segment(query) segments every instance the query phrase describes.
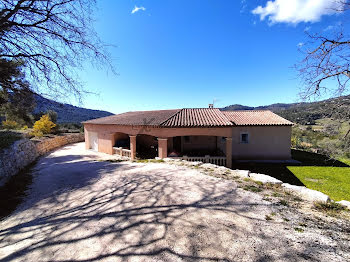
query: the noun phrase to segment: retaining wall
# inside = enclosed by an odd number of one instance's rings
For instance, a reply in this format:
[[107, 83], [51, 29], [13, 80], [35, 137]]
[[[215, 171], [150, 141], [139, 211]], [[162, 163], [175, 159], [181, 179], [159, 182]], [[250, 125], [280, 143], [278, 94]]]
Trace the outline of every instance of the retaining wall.
[[58, 136], [53, 138], [49, 138], [42, 141], [35, 141], [27, 139], [22, 139], [17, 141], [9, 148], [5, 149], [0, 152], [0, 187], [12, 176], [16, 174], [25, 167], [34, 161], [40, 156], [45, 154], [55, 149], [63, 146], [67, 144], [80, 142], [84, 141], [84, 134], [65, 134], [67, 135]]

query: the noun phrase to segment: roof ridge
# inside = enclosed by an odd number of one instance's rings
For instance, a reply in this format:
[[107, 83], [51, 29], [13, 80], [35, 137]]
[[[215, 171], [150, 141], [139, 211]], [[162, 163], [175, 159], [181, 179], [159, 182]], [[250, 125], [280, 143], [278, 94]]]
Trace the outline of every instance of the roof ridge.
[[264, 111], [263, 112], [267, 111], [272, 112], [271, 110], [267, 109], [261, 109], [251, 110], [247, 110], [241, 109], [243, 110], [222, 110], [222, 112], [260, 112]]
[[177, 112], [176, 112], [170, 116], [170, 117], [159, 124], [159, 126], [163, 125], [164, 123], [168, 121], [172, 118], [174, 117], [180, 112], [184, 110], [184, 108], [180, 108], [182, 109], [177, 109]]

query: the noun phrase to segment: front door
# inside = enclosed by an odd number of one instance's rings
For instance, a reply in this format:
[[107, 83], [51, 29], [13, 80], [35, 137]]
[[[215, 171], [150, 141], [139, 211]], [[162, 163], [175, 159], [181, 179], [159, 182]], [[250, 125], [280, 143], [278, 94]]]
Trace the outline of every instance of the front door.
[[95, 151], [98, 151], [98, 134], [94, 132], [89, 132], [89, 136], [90, 148]]

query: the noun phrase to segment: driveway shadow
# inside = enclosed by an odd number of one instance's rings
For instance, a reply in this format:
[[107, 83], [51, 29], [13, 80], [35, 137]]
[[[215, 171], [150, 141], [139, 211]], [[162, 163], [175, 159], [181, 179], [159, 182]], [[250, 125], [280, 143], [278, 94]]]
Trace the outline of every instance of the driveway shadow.
[[[286, 261], [300, 261], [301, 255], [311, 252], [313, 260], [322, 257], [322, 252], [312, 252], [316, 248], [312, 238], [306, 239], [301, 235], [292, 236], [298, 241], [303, 240], [303, 249], [289, 244], [290, 239], [286, 236], [292, 234], [282, 222], [266, 221], [265, 216], [271, 213], [271, 204], [261, 200], [262, 197], [252, 193], [238, 190], [234, 182], [201, 175], [198, 171], [158, 164], [113, 163], [91, 159], [87, 156], [69, 156], [47, 157], [37, 164], [34, 173], [34, 181], [30, 188], [28, 198], [11, 217], [3, 221], [0, 227], [0, 261], [7, 261], [136, 261], [234, 261], [246, 259], [261, 261], [277, 260]], [[323, 249], [328, 251], [332, 244]]]

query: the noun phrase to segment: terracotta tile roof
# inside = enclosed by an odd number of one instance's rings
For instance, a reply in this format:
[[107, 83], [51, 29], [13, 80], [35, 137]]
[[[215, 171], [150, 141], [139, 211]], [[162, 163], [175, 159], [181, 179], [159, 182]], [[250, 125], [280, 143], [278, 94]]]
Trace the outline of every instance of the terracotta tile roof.
[[83, 122], [83, 123], [100, 124], [131, 125], [169, 127], [224, 127], [238, 125], [240, 126], [245, 125], [292, 125], [293, 123], [277, 115], [270, 111], [261, 110], [233, 111], [221, 111], [216, 108], [189, 108], [185, 109], [162, 110], [148, 111], [140, 111], [128, 112], [111, 116], [96, 119]]
[[218, 108], [189, 108], [187, 109], [183, 109], [175, 114], [170, 118], [161, 124], [161, 126], [168, 127], [214, 127], [231, 126], [233, 125]]
[[165, 121], [178, 112], [181, 109], [176, 109], [172, 110], [166, 110], [144, 111], [138, 111], [128, 112], [96, 119], [89, 120], [82, 123], [101, 124], [105, 124], [128, 125], [141, 125], [154, 126], [158, 126]]
[[270, 111], [266, 110], [244, 110], [240, 111], [222, 111], [225, 116], [232, 122], [237, 125], [293, 125], [293, 123], [285, 119]]

